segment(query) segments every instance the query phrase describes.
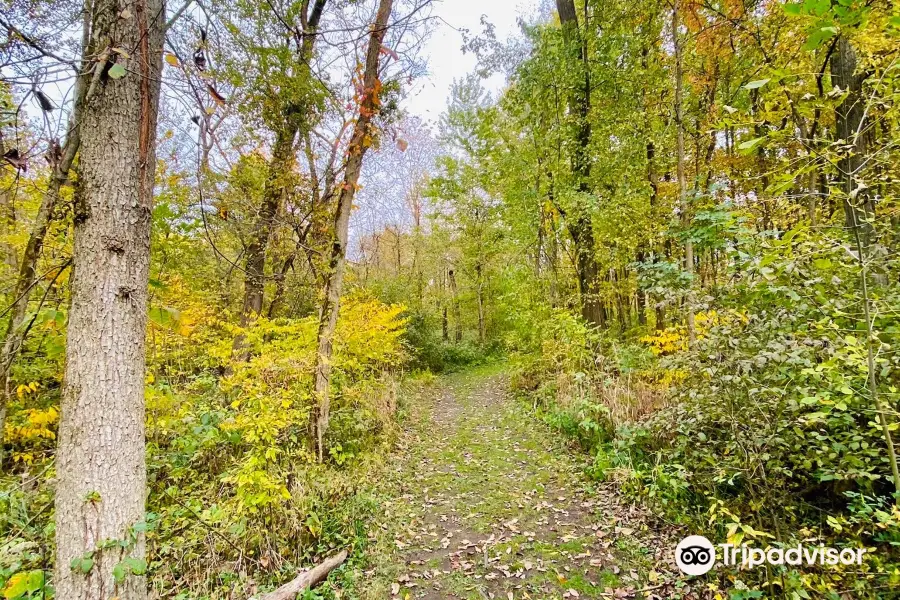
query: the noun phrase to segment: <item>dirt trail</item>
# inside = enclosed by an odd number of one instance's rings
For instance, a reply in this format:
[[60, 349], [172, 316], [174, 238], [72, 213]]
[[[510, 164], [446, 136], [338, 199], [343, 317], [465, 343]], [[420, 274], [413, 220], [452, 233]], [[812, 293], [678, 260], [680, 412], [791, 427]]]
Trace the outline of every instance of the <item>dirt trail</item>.
[[661, 540], [646, 513], [619, 500], [610, 486], [587, 483], [579, 455], [567, 449], [560, 436], [530, 414], [527, 407], [510, 396], [503, 374], [481, 370], [443, 378], [410, 401], [412, 414], [397, 460], [381, 488], [381, 513], [373, 528], [368, 554], [369, 570], [359, 574], [356, 587], [362, 598], [443, 599], [668, 598], [676, 595], [672, 587], [660, 583], [671, 579], [670, 540]]

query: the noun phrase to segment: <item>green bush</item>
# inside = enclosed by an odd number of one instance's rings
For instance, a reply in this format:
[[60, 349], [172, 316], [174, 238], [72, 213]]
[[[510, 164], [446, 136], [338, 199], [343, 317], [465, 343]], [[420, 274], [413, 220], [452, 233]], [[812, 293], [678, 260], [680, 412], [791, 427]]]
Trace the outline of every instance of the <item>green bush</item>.
[[[606, 475], [625, 467], [624, 488], [637, 496], [652, 499], [673, 519], [718, 535], [789, 539], [811, 538], [835, 545], [852, 544], [878, 545], [878, 565], [896, 564], [900, 516], [894, 505], [891, 472], [876, 405], [869, 393], [865, 326], [858, 284], [860, 275], [858, 263], [846, 249], [799, 230], [751, 249], [744, 247], [736, 258], [733, 284], [703, 301], [720, 316], [709, 321], [692, 348], [672, 352], [660, 362], [673, 384], [669, 405], [633, 426], [618, 429], [616, 440], [602, 451]], [[882, 273], [895, 272], [897, 258], [876, 251], [869, 283], [873, 301], [878, 392], [896, 403], [900, 357], [893, 349], [900, 343], [900, 292]], [[800, 577], [794, 574], [784, 580], [790, 589], [833, 589], [845, 574], [831, 573]]]
[[490, 348], [481, 348], [476, 344], [468, 340], [457, 342], [444, 341], [439, 324], [430, 323], [424, 315], [418, 314], [409, 315], [404, 340], [410, 351], [411, 357], [410, 366], [414, 369], [430, 371], [434, 373], [451, 372], [469, 366], [473, 366], [485, 362], [492, 353]]

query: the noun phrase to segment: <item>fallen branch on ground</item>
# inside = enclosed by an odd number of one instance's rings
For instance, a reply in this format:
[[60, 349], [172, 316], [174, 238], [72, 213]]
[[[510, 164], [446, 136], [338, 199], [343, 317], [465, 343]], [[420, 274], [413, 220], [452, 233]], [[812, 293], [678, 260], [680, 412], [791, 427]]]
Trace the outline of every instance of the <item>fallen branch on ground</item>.
[[324, 580], [332, 570], [344, 562], [348, 556], [348, 552], [343, 550], [307, 571], [303, 572], [291, 581], [283, 585], [274, 591], [260, 597], [259, 600], [292, 600], [300, 593], [314, 586]]

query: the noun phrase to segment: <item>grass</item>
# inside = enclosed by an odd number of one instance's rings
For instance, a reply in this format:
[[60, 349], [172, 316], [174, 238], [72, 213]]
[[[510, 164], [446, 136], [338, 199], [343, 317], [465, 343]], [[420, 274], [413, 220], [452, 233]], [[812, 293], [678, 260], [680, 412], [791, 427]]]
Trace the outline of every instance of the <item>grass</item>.
[[[502, 363], [498, 362], [443, 376], [405, 400], [409, 418], [395, 463], [374, 490], [380, 509], [368, 530], [367, 550], [340, 578], [346, 597], [363, 600], [391, 598], [392, 586], [401, 585], [400, 597], [481, 599], [490, 594], [504, 600], [510, 590], [517, 599], [527, 590], [531, 598], [559, 598], [571, 588], [587, 599], [622, 584], [621, 577], [606, 567], [591, 567], [586, 554], [601, 556], [591, 525], [592, 515], [580, 507], [585, 496], [582, 458], [567, 451], [564, 441], [520, 403], [507, 395]], [[639, 544], [621, 537], [610, 551], [641, 564], [647, 561]], [[463, 539], [478, 545], [478, 551], [460, 550]], [[484, 565], [484, 546], [490, 562]]]

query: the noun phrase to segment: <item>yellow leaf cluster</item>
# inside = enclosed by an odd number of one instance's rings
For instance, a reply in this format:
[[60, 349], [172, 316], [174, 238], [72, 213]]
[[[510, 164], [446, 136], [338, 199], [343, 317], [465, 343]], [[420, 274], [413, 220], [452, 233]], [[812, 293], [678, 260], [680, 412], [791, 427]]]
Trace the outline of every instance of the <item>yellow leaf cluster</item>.
[[56, 438], [55, 427], [59, 419], [59, 410], [52, 406], [46, 409], [27, 409], [18, 414], [18, 418], [22, 419], [19, 424], [13, 423], [7, 423], [5, 427], [5, 439], [13, 445], [24, 445], [43, 439], [52, 440]]
[[[657, 356], [671, 355], [688, 349], [688, 335], [686, 325], [679, 324], [647, 336], [642, 337], [641, 341], [647, 344], [652, 353]], [[724, 313], [713, 311], [696, 313], [695, 318], [695, 332], [698, 339], [703, 339], [713, 327], [739, 322], [747, 323], [747, 316], [735, 311], [728, 311]]]
[[22, 384], [18, 386], [16, 392], [18, 397], [22, 399], [31, 394], [36, 392], [39, 388], [39, 384], [36, 382], [31, 382], [28, 384]]

